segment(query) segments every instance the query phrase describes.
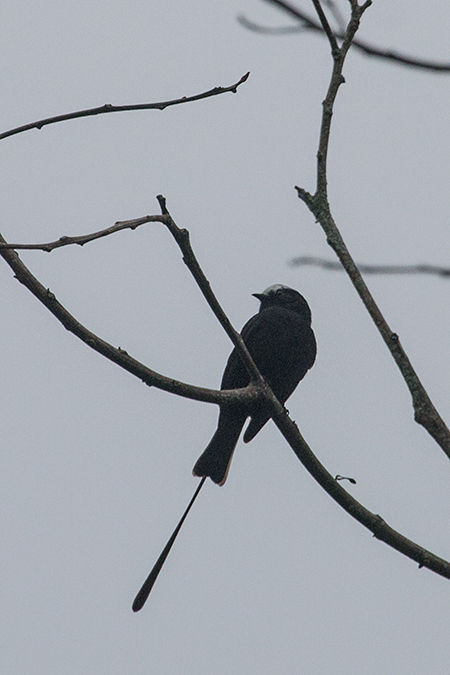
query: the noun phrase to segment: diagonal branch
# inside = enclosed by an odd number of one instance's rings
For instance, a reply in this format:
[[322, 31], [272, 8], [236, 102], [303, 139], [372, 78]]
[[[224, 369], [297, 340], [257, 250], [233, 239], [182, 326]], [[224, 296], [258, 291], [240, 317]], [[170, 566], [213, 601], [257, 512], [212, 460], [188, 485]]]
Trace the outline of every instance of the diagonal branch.
[[397, 364], [409, 389], [412, 399], [415, 421], [423, 426], [450, 458], [450, 431], [434, 406], [412, 365], [400, 342], [398, 335], [391, 330], [364, 281], [358, 268], [350, 254], [332, 216], [327, 194], [327, 158], [333, 106], [339, 87], [344, 81], [342, 71], [345, 58], [359, 25], [360, 18], [369, 4], [368, 2], [361, 6], [354, 0], [350, 0], [352, 7], [351, 16], [343, 42], [338, 52], [333, 58], [333, 70], [327, 94], [324, 100], [317, 161], [317, 187], [314, 196], [302, 188], [296, 187], [299, 198], [305, 203], [320, 224], [326, 235], [327, 241], [338, 257]]
[[248, 72], [240, 78], [240, 80], [231, 86], [225, 87], [220, 86], [199, 94], [161, 102], [124, 105], [119, 106], [110, 104], [106, 104], [98, 107], [50, 117], [9, 130], [0, 134], [0, 140], [34, 128], [38, 129], [51, 124], [78, 118], [110, 113], [129, 111], [157, 109], [158, 110], [163, 110], [168, 107], [200, 100], [225, 93], [236, 93], [238, 87], [248, 79], [250, 73]]
[[[158, 195], [157, 198], [163, 215], [166, 218], [165, 223], [176, 241], [183, 255], [183, 261], [187, 266], [194, 278], [208, 304], [238, 351], [250, 374], [252, 382], [256, 384], [262, 389], [265, 387], [269, 389], [266, 384], [251, 356], [240, 334], [235, 330], [221, 306], [212, 290], [210, 285], [197, 260], [190, 244], [189, 232], [185, 229], [179, 229], [167, 209], [166, 200], [162, 195]], [[272, 392], [272, 398], [276, 399]]]
[[319, 0], [312, 0], [314, 6], [321, 22], [323, 30], [327, 37], [330, 44], [332, 55], [337, 54], [339, 48], [334, 34], [328, 21], [324, 11], [321, 5]]
[[371, 512], [350, 495], [317, 459], [303, 438], [294, 422], [286, 415], [274, 413], [273, 420], [303, 465], [311, 475], [332, 498], [350, 515], [373, 533], [375, 537], [384, 542], [394, 549], [418, 563], [419, 567], [425, 567], [450, 580], [450, 562], [437, 556], [409, 539], [389, 526], [382, 517]]

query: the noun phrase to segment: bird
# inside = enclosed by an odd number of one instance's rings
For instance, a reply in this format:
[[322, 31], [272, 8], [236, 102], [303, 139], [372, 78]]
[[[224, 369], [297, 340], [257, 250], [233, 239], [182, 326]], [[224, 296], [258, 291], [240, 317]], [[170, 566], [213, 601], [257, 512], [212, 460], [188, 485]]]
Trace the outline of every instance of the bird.
[[[316, 354], [316, 341], [311, 325], [311, 311], [305, 298], [296, 290], [280, 284], [274, 284], [263, 292], [252, 294], [261, 302], [259, 312], [246, 323], [241, 332], [241, 336], [258, 368], [279, 401], [283, 405], [315, 362]], [[251, 418], [243, 437], [244, 442], [251, 441], [271, 417], [262, 403], [247, 404], [235, 403], [220, 407], [218, 427], [209, 444], [194, 466], [193, 475], [201, 478], [195, 492], [170, 538], [135, 598], [131, 608], [136, 613], [143, 608], [187, 516], [208, 477], [219, 485], [223, 485], [227, 478], [233, 454], [246, 419]], [[241, 388], [247, 386], [251, 379], [247, 368], [235, 348], [231, 354], [225, 368], [221, 385], [222, 390]]]
[[[311, 326], [311, 311], [305, 298], [297, 291], [281, 284], [274, 284], [261, 293], [251, 294], [260, 301], [259, 312], [250, 318], [241, 331], [242, 338], [257, 367], [279, 401], [283, 405], [315, 362], [317, 347], [314, 333]], [[210, 477], [213, 482], [222, 486], [226, 481], [234, 451], [247, 417], [251, 418], [243, 437], [245, 443], [250, 442], [270, 419], [270, 414], [264, 405], [259, 402], [251, 404], [235, 403], [221, 406], [217, 429], [208, 445], [193, 467], [193, 475], [199, 477]], [[250, 383], [250, 374], [235, 348], [229, 358], [224, 371], [221, 386], [221, 390], [241, 389]]]

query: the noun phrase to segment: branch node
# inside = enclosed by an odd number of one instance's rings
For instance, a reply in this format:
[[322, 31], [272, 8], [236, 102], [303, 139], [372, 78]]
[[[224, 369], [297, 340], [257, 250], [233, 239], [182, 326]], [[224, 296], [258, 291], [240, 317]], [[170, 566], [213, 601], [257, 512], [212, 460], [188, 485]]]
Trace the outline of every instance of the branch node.
[[248, 71], [235, 86], [230, 89], [231, 92], [233, 93], [237, 93], [237, 90], [238, 86], [246, 81], [250, 75], [250, 71]]
[[373, 535], [374, 537], [379, 539], [383, 539], [382, 534], [386, 525], [386, 523], [384, 519], [378, 514], [374, 514], [374, 521], [372, 527]]
[[301, 187], [295, 186], [295, 188], [294, 188], [297, 192], [299, 198], [300, 198], [310, 209], [313, 202], [313, 195]]
[[430, 556], [426, 554], [428, 553], [425, 551], [423, 551], [421, 557], [421, 559], [418, 565], [419, 570], [420, 569], [424, 567], [428, 567], [430, 563]]
[[169, 214], [166, 204], [166, 200], [164, 196], [162, 195], [157, 195], [156, 198], [160, 206], [161, 212], [164, 216]]

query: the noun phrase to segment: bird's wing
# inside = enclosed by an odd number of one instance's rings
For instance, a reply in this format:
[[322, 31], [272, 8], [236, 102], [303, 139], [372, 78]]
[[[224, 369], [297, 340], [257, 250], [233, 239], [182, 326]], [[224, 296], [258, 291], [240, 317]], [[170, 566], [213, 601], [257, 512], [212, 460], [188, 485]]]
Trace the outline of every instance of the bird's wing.
[[[232, 389], [245, 387], [250, 383], [250, 377], [246, 367], [237, 353], [236, 348], [231, 353], [225, 368], [221, 384], [221, 389]], [[241, 336], [248, 347], [248, 340], [253, 332], [258, 319], [259, 314], [256, 314], [247, 321], [241, 332]]]

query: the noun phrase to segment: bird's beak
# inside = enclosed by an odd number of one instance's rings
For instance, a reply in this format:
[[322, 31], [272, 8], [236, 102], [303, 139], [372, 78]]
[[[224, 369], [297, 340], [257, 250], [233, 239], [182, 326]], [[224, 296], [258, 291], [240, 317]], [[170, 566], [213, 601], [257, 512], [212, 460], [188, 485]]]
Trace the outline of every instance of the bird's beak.
[[261, 301], [266, 297], [264, 293], [253, 293], [252, 296], [257, 298], [257, 299]]

